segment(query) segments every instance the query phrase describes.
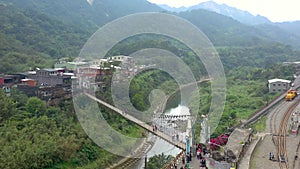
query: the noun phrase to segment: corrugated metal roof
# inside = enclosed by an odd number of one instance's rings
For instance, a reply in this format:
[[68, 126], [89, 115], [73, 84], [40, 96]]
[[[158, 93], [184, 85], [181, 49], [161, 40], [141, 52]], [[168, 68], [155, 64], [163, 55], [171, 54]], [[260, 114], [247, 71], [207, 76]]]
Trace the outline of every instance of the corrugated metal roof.
[[291, 81], [290, 80], [280, 79], [271, 79], [267, 81], [270, 83], [281, 82], [286, 83], [290, 83]]

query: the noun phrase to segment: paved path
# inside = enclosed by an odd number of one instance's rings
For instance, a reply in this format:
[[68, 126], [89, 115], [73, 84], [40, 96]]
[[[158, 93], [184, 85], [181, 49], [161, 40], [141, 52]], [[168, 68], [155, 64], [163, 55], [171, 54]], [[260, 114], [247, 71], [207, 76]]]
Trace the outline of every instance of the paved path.
[[262, 135], [258, 135], [256, 139], [251, 142], [250, 145], [247, 150], [244, 156], [241, 160], [239, 165], [238, 168], [245, 169], [249, 169], [250, 167], [251, 158], [252, 154], [254, 151], [258, 143], [263, 139], [264, 139], [265, 135], [266, 134], [260, 134]]

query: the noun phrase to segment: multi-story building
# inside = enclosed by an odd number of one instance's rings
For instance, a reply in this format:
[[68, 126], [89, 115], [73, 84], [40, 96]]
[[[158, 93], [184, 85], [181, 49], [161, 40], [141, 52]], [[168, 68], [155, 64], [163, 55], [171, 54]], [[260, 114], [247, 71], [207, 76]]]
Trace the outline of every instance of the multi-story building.
[[289, 88], [290, 90], [290, 85], [291, 81], [290, 80], [278, 79], [270, 79], [269, 81], [268, 79], [268, 83], [269, 91], [270, 93], [283, 92], [288, 90]]
[[34, 79], [37, 83], [37, 85], [42, 86], [55, 86], [60, 85], [67, 86], [71, 86], [71, 77], [75, 75], [71, 73], [63, 73], [58, 71], [60, 70], [52, 69], [42, 69], [40, 70], [32, 71], [28, 73], [28, 78], [30, 79]]

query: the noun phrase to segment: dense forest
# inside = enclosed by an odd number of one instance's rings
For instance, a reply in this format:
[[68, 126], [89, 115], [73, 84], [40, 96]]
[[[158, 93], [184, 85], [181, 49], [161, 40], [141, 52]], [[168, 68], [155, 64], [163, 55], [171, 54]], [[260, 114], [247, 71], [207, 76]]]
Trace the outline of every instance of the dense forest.
[[[119, 17], [138, 12], [150, 12], [163, 11], [162, 9], [144, 0], [125, 1], [121, 0], [96, 0], [93, 6], [82, 0], [54, 0], [50, 2], [35, 0], [22, 1], [18, 0], [0, 0], [0, 74], [24, 72], [36, 67], [45, 68], [51, 68], [58, 59], [64, 57], [76, 58], [81, 48], [92, 34], [101, 26]], [[227, 96], [224, 113], [217, 129], [211, 136], [215, 136], [227, 131], [227, 127], [236, 125], [277, 96], [268, 93], [267, 80], [273, 78], [280, 78], [293, 80], [294, 67], [283, 66], [281, 62], [296, 61], [299, 57], [300, 51], [295, 49], [296, 45], [292, 46], [291, 42], [298, 45], [300, 40], [295, 37], [292, 42], [289, 38], [295, 31], [293, 25], [282, 25], [282, 30], [269, 26], [252, 27], [238, 22], [228, 17], [204, 10], [194, 10], [175, 14], [188, 20], [202, 30], [212, 42], [216, 49], [224, 66], [227, 80]], [[9, 97], [0, 90], [0, 145], [0, 168], [45, 168], [49, 169], [60, 168], [104, 168], [111, 165], [121, 158], [97, 146], [86, 134], [80, 125], [74, 111], [72, 100], [70, 96], [59, 93], [60, 97], [48, 102], [35, 97], [29, 97], [14, 89]], [[157, 48], [167, 50], [180, 57], [191, 69], [197, 79], [207, 75], [205, 68], [201, 62], [191, 50], [179, 42], [171, 38], [158, 36], [141, 35], [127, 39], [115, 45], [106, 56], [123, 54], [128, 55], [145, 48]], [[150, 70], [137, 75], [130, 84], [130, 98], [133, 105], [139, 110], [146, 110], [150, 106], [148, 94], [154, 89], [160, 89], [168, 95], [175, 91], [178, 87], [174, 80], [164, 72], [156, 70]], [[144, 130], [107, 109], [101, 108], [101, 112], [104, 117], [114, 129], [126, 135], [134, 137], [142, 137], [147, 134]], [[200, 106], [198, 110], [193, 109], [195, 103], [191, 102], [188, 106], [194, 111], [205, 114], [209, 111], [210, 101], [210, 82], [205, 82], [198, 85], [200, 95]], [[108, 102], [112, 103], [109, 87], [107, 92], [99, 92], [95, 95]], [[161, 166], [158, 159], [170, 160], [172, 157], [161, 155], [151, 159], [155, 165]], [[292, 31], [288, 34], [284, 34], [287, 29]], [[106, 83], [110, 83], [111, 76], [109, 76]]]
[[[103, 168], [114, 163], [119, 157], [99, 148], [85, 133], [78, 122], [73, 107], [71, 98], [62, 96], [49, 102], [45, 103], [45, 101], [35, 97], [28, 98], [25, 94], [14, 89], [10, 97], [6, 96], [1, 89], [0, 96], [1, 100], [0, 105], [1, 110], [0, 127], [0, 140], [2, 147], [0, 155], [0, 167], [4, 169], [19, 168], [72, 168], [82, 166], [85, 168]], [[127, 121], [108, 110], [101, 109], [103, 116], [108, 117], [107, 120], [115, 130], [134, 137], [143, 137], [145, 132], [132, 123]]]

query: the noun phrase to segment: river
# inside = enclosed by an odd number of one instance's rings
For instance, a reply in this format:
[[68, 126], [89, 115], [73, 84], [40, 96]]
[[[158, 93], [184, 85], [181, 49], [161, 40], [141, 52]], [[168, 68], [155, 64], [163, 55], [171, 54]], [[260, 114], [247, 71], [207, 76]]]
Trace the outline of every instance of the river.
[[[167, 118], [158, 118], [154, 119], [154, 123], [157, 125], [159, 130], [172, 136], [176, 134], [177, 135], [178, 135], [175, 139], [179, 140], [180, 141], [185, 141], [185, 130], [184, 132], [179, 130], [180, 124], [178, 123], [186, 123], [188, 118], [189, 117], [182, 117], [178, 118], [179, 115], [190, 115], [189, 108], [185, 106], [181, 105], [179, 105], [175, 108], [171, 108], [171, 109], [166, 111], [165, 115], [169, 115], [168, 116]], [[156, 155], [164, 153], [166, 155], [171, 155], [175, 157], [175, 156], [181, 152], [181, 150], [172, 145], [165, 141], [157, 137], [150, 133], [148, 135], [148, 140], [154, 141], [154, 144], [151, 150], [147, 153], [147, 157], [148, 159]], [[143, 169], [144, 167], [145, 159], [141, 159], [135, 166], [132, 166], [133, 169]], [[177, 118], [174, 117], [177, 116]]]

